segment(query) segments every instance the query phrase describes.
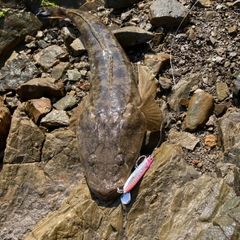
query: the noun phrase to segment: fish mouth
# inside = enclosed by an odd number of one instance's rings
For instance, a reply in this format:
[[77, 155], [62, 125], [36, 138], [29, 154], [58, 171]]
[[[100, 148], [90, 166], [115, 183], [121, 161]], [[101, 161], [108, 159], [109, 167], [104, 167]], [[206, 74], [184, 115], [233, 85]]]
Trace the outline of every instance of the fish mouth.
[[88, 186], [90, 190], [93, 194], [95, 196], [100, 199], [105, 200], [111, 200], [119, 196], [120, 196], [120, 194], [117, 190], [119, 187], [121, 190], [122, 186], [123, 188], [124, 182], [120, 180], [115, 184], [110, 186], [106, 184], [102, 183], [102, 187], [101, 188], [101, 184], [99, 181], [97, 184], [92, 182], [93, 181], [87, 181]]

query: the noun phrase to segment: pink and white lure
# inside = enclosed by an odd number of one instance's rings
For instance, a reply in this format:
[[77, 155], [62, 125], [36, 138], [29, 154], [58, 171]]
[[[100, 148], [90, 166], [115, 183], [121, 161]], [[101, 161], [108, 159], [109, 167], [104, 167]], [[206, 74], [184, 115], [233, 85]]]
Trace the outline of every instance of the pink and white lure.
[[[151, 154], [149, 157], [144, 159], [141, 164], [136, 167], [136, 168], [129, 177], [125, 184], [124, 183], [123, 189], [117, 189], [118, 193], [123, 193], [121, 200], [123, 204], [127, 204], [131, 201], [130, 192], [136, 185], [144, 175], [151, 165], [153, 161], [153, 157]], [[139, 160], [141, 157], [138, 159]]]

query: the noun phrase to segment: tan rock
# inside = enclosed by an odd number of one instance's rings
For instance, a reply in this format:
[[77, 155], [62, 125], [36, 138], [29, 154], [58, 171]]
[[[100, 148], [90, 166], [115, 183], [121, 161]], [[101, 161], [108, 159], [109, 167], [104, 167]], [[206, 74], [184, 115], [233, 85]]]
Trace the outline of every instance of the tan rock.
[[41, 98], [39, 99], [34, 99], [30, 100], [28, 105], [26, 107], [27, 114], [28, 114], [30, 118], [35, 122], [33, 123], [37, 123], [39, 119], [40, 118], [49, 112], [50, 112], [51, 108], [51, 103], [50, 99], [46, 98]]
[[23, 103], [14, 112], [7, 142], [4, 158], [4, 163], [28, 163], [39, 162], [41, 158], [41, 151], [43, 142], [45, 138], [44, 134], [42, 132], [38, 127], [27, 115], [25, 111], [27, 103]]
[[224, 82], [218, 82], [217, 84], [216, 82], [216, 87], [217, 97], [219, 101], [222, 101], [228, 97], [230, 93], [229, 90], [229, 89], [226, 83]]
[[189, 102], [189, 105], [185, 120], [185, 130], [190, 132], [194, 132], [198, 127], [203, 127], [204, 125], [207, 121], [213, 110], [213, 106], [214, 102], [213, 96], [201, 90], [200, 91], [198, 90], [192, 97]]
[[211, 148], [212, 148], [217, 145], [217, 140], [216, 136], [215, 136], [211, 134], [206, 136], [204, 141], [205, 145]]

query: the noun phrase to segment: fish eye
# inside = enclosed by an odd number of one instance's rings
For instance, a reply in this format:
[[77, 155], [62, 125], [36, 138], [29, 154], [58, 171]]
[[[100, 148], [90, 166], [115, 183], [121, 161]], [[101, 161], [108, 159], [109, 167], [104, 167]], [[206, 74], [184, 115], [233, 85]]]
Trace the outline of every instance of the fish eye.
[[93, 167], [95, 165], [97, 157], [95, 154], [93, 154], [89, 156], [88, 162], [89, 166]]
[[116, 164], [119, 166], [125, 165], [123, 164], [125, 163], [124, 156], [121, 154], [120, 154], [116, 156], [115, 161], [116, 159]]

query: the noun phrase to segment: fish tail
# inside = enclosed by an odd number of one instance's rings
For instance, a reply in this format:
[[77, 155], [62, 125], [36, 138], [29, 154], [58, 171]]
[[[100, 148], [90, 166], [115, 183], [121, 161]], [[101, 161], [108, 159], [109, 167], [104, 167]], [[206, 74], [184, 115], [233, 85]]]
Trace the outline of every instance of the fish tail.
[[37, 14], [36, 15], [37, 17], [50, 18], [62, 18], [66, 17], [66, 9], [62, 7], [56, 6], [51, 6], [49, 7], [45, 7], [39, 8], [39, 10]]

